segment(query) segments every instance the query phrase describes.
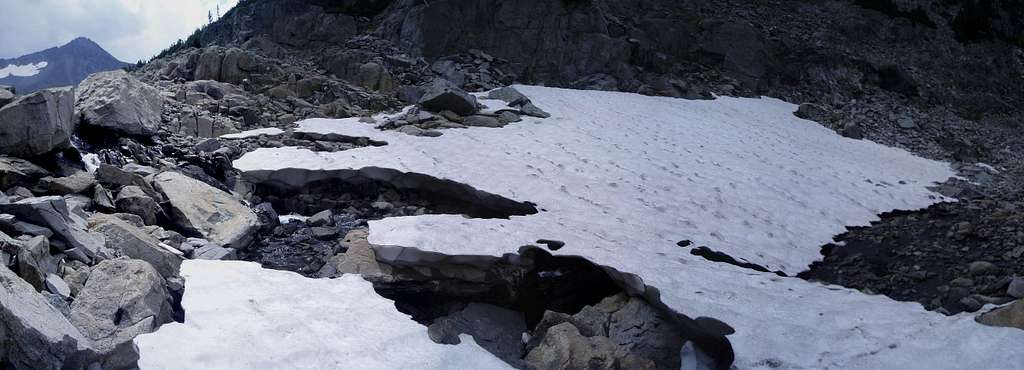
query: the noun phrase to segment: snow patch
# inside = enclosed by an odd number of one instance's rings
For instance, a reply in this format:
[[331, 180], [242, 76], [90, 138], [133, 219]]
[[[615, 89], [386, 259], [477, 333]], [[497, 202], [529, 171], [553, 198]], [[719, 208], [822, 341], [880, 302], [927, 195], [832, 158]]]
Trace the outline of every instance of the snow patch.
[[285, 131], [278, 128], [262, 128], [260, 129], [254, 129], [236, 133], [222, 135], [218, 138], [225, 139], [243, 139], [253, 137], [257, 137], [261, 135], [273, 136], [282, 135]]
[[252, 262], [188, 260], [182, 264], [181, 273], [187, 283], [182, 303], [186, 314], [185, 323], [164, 324], [157, 332], [138, 336], [135, 341], [140, 353], [139, 367], [143, 369], [506, 369], [510, 367], [480, 347], [466, 334], [461, 345], [439, 345], [429, 339], [426, 329], [395, 309], [394, 303], [377, 295], [369, 282], [351, 275], [335, 279], [309, 279], [295, 273], [265, 269]]
[[737, 368], [825, 369], [930, 368], [1005, 368], [1024, 361], [1024, 355], [1015, 344], [1024, 341], [1023, 331], [977, 325], [969, 314], [949, 317], [927, 311], [915, 303], [898, 302], [848, 289], [777, 276], [704, 260], [675, 244], [686, 239], [744, 261], [795, 275], [820, 257], [820, 247], [849, 226], [867, 226], [880, 213], [896, 209], [919, 209], [945, 199], [925, 188], [955, 175], [948, 165], [867, 141], [844, 138], [813, 122], [794, 117], [797, 106], [777, 100], [722, 97], [712, 101], [693, 101], [622, 93], [515, 86], [553, 117], [541, 120], [524, 116], [524, 123], [496, 130], [477, 128], [447, 131], [443, 137], [426, 139], [377, 129], [353, 119], [301, 121], [298, 129], [386, 140], [390, 145], [323, 154], [297, 148], [258, 149], [233, 162], [244, 173], [294, 169], [345, 170], [378, 167], [425, 174], [463, 183], [485, 192], [536, 203], [540, 214], [506, 219], [467, 219], [458, 215], [427, 215], [370, 221], [370, 242], [379, 245], [398, 245], [451, 255], [503, 255], [543, 237], [567, 242], [557, 253], [583, 256], [593, 262], [640, 276], [646, 284], [659, 288], [664, 303], [689, 317], [708, 316], [723, 320], [738, 330], [730, 338], [737, 354]]
[[5, 78], [10, 76], [23, 77], [27, 77], [37, 75], [40, 71], [48, 66], [48, 62], [44, 61], [36, 63], [32, 63], [21, 65], [10, 64], [3, 68], [0, 68], [0, 78]]

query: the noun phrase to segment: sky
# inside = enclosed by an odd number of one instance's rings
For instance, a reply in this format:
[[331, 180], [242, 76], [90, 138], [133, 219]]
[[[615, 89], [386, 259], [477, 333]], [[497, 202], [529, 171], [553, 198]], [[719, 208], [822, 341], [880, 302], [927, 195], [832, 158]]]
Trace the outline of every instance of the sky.
[[128, 62], [147, 60], [180, 38], [185, 38], [197, 28], [207, 23], [207, 14], [219, 5], [222, 14], [236, 4], [239, 0], [0, 0], [0, 20], [4, 25], [4, 31], [0, 33], [0, 58], [11, 58], [65, 44], [75, 38], [81, 36], [90, 38], [120, 60]]

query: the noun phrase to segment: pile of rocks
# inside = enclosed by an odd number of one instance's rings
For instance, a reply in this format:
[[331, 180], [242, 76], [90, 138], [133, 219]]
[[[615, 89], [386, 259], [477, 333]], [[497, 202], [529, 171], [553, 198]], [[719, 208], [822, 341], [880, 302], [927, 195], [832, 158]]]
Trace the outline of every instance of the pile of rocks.
[[[509, 124], [522, 121], [522, 116], [530, 116], [540, 118], [547, 118], [551, 116], [533, 104], [527, 97], [511, 87], [503, 87], [488, 92], [487, 99], [502, 101], [503, 108], [489, 109], [479, 103], [477, 97], [457, 87], [450, 81], [437, 79], [426, 91], [415, 107], [396, 117], [386, 120], [377, 127], [386, 130], [395, 130], [409, 135], [433, 137], [440, 136], [444, 133], [436, 130], [457, 128], [478, 127], [499, 128]], [[371, 118], [367, 123], [376, 123]]]

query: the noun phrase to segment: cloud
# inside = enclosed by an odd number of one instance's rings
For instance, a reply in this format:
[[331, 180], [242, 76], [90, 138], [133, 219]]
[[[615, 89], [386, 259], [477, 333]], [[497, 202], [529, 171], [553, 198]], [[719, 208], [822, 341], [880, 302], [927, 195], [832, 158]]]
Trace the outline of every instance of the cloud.
[[180, 38], [185, 38], [197, 28], [207, 23], [207, 13], [219, 5], [222, 14], [236, 4], [238, 0], [3, 0], [0, 6], [0, 20], [5, 26], [0, 35], [0, 58], [15, 57], [51, 47], [62, 45], [79, 36], [88, 37], [102, 46], [117, 58], [126, 61], [135, 61], [151, 57]]

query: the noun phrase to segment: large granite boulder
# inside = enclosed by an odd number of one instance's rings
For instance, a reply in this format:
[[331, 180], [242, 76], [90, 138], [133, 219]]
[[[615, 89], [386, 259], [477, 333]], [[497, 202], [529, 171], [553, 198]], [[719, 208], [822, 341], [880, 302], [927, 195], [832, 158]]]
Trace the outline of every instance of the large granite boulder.
[[9, 365], [16, 369], [82, 369], [87, 367], [95, 355], [91, 347], [91, 342], [58, 311], [33, 287], [4, 266], [0, 264], [0, 364]]
[[181, 229], [196, 236], [200, 236], [218, 245], [236, 248], [244, 248], [252, 241], [254, 233], [259, 226], [258, 218], [252, 210], [227, 193], [200, 181], [176, 172], [164, 172], [155, 176], [154, 185], [168, 201], [170, 217]]
[[79, 85], [75, 108], [76, 113], [80, 116], [83, 124], [101, 128], [128, 135], [139, 136], [150, 136], [156, 133], [160, 126], [163, 101], [159, 91], [155, 88], [139, 80], [122, 70], [116, 70], [92, 74]]
[[87, 337], [93, 340], [94, 347], [104, 358], [102, 367], [117, 369], [135, 367], [138, 355], [132, 341], [137, 335], [154, 332], [160, 325], [172, 321], [172, 311], [169, 294], [164, 285], [164, 280], [154, 268], [144, 261], [124, 258], [119, 258], [101, 262], [92, 268], [86, 283], [71, 306], [70, 320]]
[[19, 98], [0, 108], [0, 154], [21, 157], [31, 157], [70, 147], [70, 139], [73, 129], [74, 92], [71, 87], [41, 90]]
[[148, 262], [154, 268], [165, 278], [179, 275], [179, 271], [183, 256], [168, 246], [164, 248], [158, 240], [143, 230], [113, 215], [96, 214], [89, 218], [89, 230], [104, 235], [106, 242], [106, 247], [111, 250], [122, 255]]

